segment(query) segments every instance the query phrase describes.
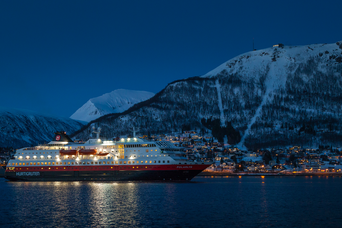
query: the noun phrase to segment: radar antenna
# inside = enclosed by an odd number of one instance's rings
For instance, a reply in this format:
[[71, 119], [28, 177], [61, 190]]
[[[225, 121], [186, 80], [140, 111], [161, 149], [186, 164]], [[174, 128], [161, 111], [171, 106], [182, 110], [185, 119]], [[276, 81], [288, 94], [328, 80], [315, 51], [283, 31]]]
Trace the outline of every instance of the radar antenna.
[[96, 139], [99, 139], [100, 137], [101, 127], [98, 127], [96, 132], [95, 130], [95, 126], [93, 126], [93, 132], [91, 132], [96, 134]]

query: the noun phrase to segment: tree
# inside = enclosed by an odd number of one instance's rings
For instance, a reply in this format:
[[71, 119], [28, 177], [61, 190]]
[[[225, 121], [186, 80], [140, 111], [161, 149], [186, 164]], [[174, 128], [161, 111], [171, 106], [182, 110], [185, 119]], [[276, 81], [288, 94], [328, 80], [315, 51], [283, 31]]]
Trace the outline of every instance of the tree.
[[263, 159], [266, 165], [270, 164], [269, 163], [272, 159], [271, 153], [268, 151], [266, 151], [263, 157]]

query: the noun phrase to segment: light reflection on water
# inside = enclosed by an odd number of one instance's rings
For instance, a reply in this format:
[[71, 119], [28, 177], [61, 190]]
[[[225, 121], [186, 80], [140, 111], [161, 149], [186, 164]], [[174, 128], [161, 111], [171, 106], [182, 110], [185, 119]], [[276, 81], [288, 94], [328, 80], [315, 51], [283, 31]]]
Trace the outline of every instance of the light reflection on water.
[[339, 214], [342, 208], [342, 199], [339, 194], [342, 186], [341, 177], [314, 177], [252, 177], [196, 178], [190, 183], [119, 182], [7, 182], [0, 178], [0, 207], [1, 225], [7, 227], [65, 227], [69, 226], [84, 227], [96, 226], [101, 227], [125, 227], [129, 226], [138, 227], [235, 227], [239, 226], [250, 227], [271, 227], [275, 226], [290, 227], [311, 227], [323, 225], [339, 227], [342, 221]]

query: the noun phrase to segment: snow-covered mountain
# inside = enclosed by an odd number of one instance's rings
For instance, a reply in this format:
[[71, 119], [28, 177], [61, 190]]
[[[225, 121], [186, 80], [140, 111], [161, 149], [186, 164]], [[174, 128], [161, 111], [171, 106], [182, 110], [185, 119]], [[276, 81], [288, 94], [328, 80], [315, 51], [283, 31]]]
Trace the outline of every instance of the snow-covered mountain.
[[35, 145], [46, 142], [50, 142], [53, 138], [54, 132], [59, 131], [65, 131], [70, 134], [79, 129], [84, 125], [77, 121], [67, 118], [62, 118], [50, 116], [42, 115], [31, 111], [23, 110], [0, 108], [0, 147], [11, 147], [18, 148], [28, 146]]
[[155, 95], [154, 93], [143, 91], [128, 90], [122, 89], [118, 89], [111, 92], [95, 98], [89, 100], [70, 117], [70, 118], [83, 121], [89, 122], [102, 116], [112, 113], [120, 113], [125, 111], [131, 107], [135, 104], [149, 99]]
[[[342, 146], [342, 120], [342, 41], [330, 44], [318, 44], [302, 46], [286, 46], [280, 45], [261, 50], [249, 52], [236, 57], [224, 63], [201, 77], [194, 77], [173, 82], [151, 99], [133, 107], [121, 114], [109, 115], [94, 122], [101, 127], [105, 136], [111, 137], [128, 132], [133, 125], [140, 128], [140, 133], [148, 133], [169, 132], [179, 130], [185, 125], [202, 130], [209, 119], [219, 119], [222, 127], [230, 124], [239, 131], [242, 138], [240, 144], [249, 148], [291, 145], [304, 145], [331, 144], [337, 146]], [[77, 132], [76, 137], [87, 138], [90, 131], [89, 125]], [[229, 142], [238, 143], [241, 138], [229, 139]]]

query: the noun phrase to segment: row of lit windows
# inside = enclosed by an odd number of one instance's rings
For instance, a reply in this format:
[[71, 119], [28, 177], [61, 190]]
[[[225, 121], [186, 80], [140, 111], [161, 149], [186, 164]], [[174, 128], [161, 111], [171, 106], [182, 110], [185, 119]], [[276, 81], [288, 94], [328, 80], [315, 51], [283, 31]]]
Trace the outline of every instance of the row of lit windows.
[[[46, 157], [46, 158], [43, 156], [41, 156], [40, 159], [54, 159], [50, 156]], [[140, 157], [140, 155], [136, 156], [137, 155], [133, 155], [129, 157], [132, 158]], [[68, 158], [69, 158], [70, 155], [64, 155], [61, 157]], [[103, 159], [109, 159], [113, 157], [110, 156], [108, 157], [103, 157]], [[71, 158], [75, 158], [75, 155], [71, 155], [70, 159]], [[153, 157], [153, 155], [148, 155], [145, 156], [147, 157]], [[26, 156], [25, 159], [30, 159], [30, 156]], [[37, 157], [33, 157], [33, 159], [37, 159]], [[86, 157], [87, 156], [89, 155], [84, 155], [85, 159]], [[118, 156], [113, 156], [118, 158], [120, 157]], [[19, 159], [24, 159], [21, 157], [19, 157]], [[168, 155], [164, 154], [164, 157]], [[146, 155], [142, 155], [142, 157], [146, 157], [144, 156]], [[158, 157], [158, 155], [154, 155], [156, 157]], [[125, 158], [128, 158], [128, 156], [125, 156]], [[83, 158], [82, 154], [80, 157]], [[163, 155], [159, 155], [160, 157]], [[55, 159], [57, 158], [56, 156]]]
[[[33, 155], [34, 154], [45, 154], [45, 152], [32, 152]], [[46, 152], [46, 154], [51, 154], [55, 153], [56, 154], [60, 152]], [[130, 148], [130, 146], [135, 146], [133, 145], [126, 145], [126, 147]], [[31, 154], [31, 153], [20, 153], [23, 154]], [[146, 148], [146, 152], [149, 152], [148, 148], [147, 150]], [[152, 145], [150, 144], [145, 144], [148, 145]], [[150, 150], [151, 152], [154, 150]], [[132, 152], [132, 150], [129, 151]], [[136, 150], [133, 151], [136, 152]], [[137, 151], [140, 152], [140, 150]], [[156, 149], [155, 151], [157, 151]]]
[[[80, 165], [101, 164], [99, 165], [104, 164], [102, 165], [109, 164], [137, 164], [142, 163], [140, 164], [155, 163], [170, 163], [170, 161], [168, 161], [162, 160], [164, 161], [158, 160], [159, 161], [153, 160], [155, 161], [135, 161], [115, 161], [109, 162], [108, 160], [107, 164], [106, 162], [71, 162], [56, 162], [56, 165]], [[18, 166], [24, 165], [22, 166], [35, 165], [55, 165], [55, 162], [30, 162], [25, 163], [10, 163], [7, 165], [12, 166]]]
[[[45, 154], [45, 152], [32, 152], [33, 155], [34, 154]], [[60, 152], [46, 152], [46, 154], [51, 154], [55, 153], [56, 154]], [[31, 154], [32, 153], [21, 153], [22, 154]], [[19, 154], [20, 154], [20, 153], [19, 153]]]
[[[134, 152], [132, 151], [136, 152], [136, 150], [132, 150], [134, 151], [130, 150], [127, 150], [126, 148], [126, 152], [129, 152], [127, 151], [132, 152]], [[149, 152], [148, 148], [147, 150], [146, 148], [146, 152]], [[141, 150], [137, 150], [139, 153], [140, 151]], [[153, 150], [149, 150], [152, 152]], [[158, 149], [155, 150], [156, 152], [157, 150]]]
[[125, 144], [124, 147], [126, 148], [130, 148], [145, 147], [154, 147], [157, 145], [153, 144]]

